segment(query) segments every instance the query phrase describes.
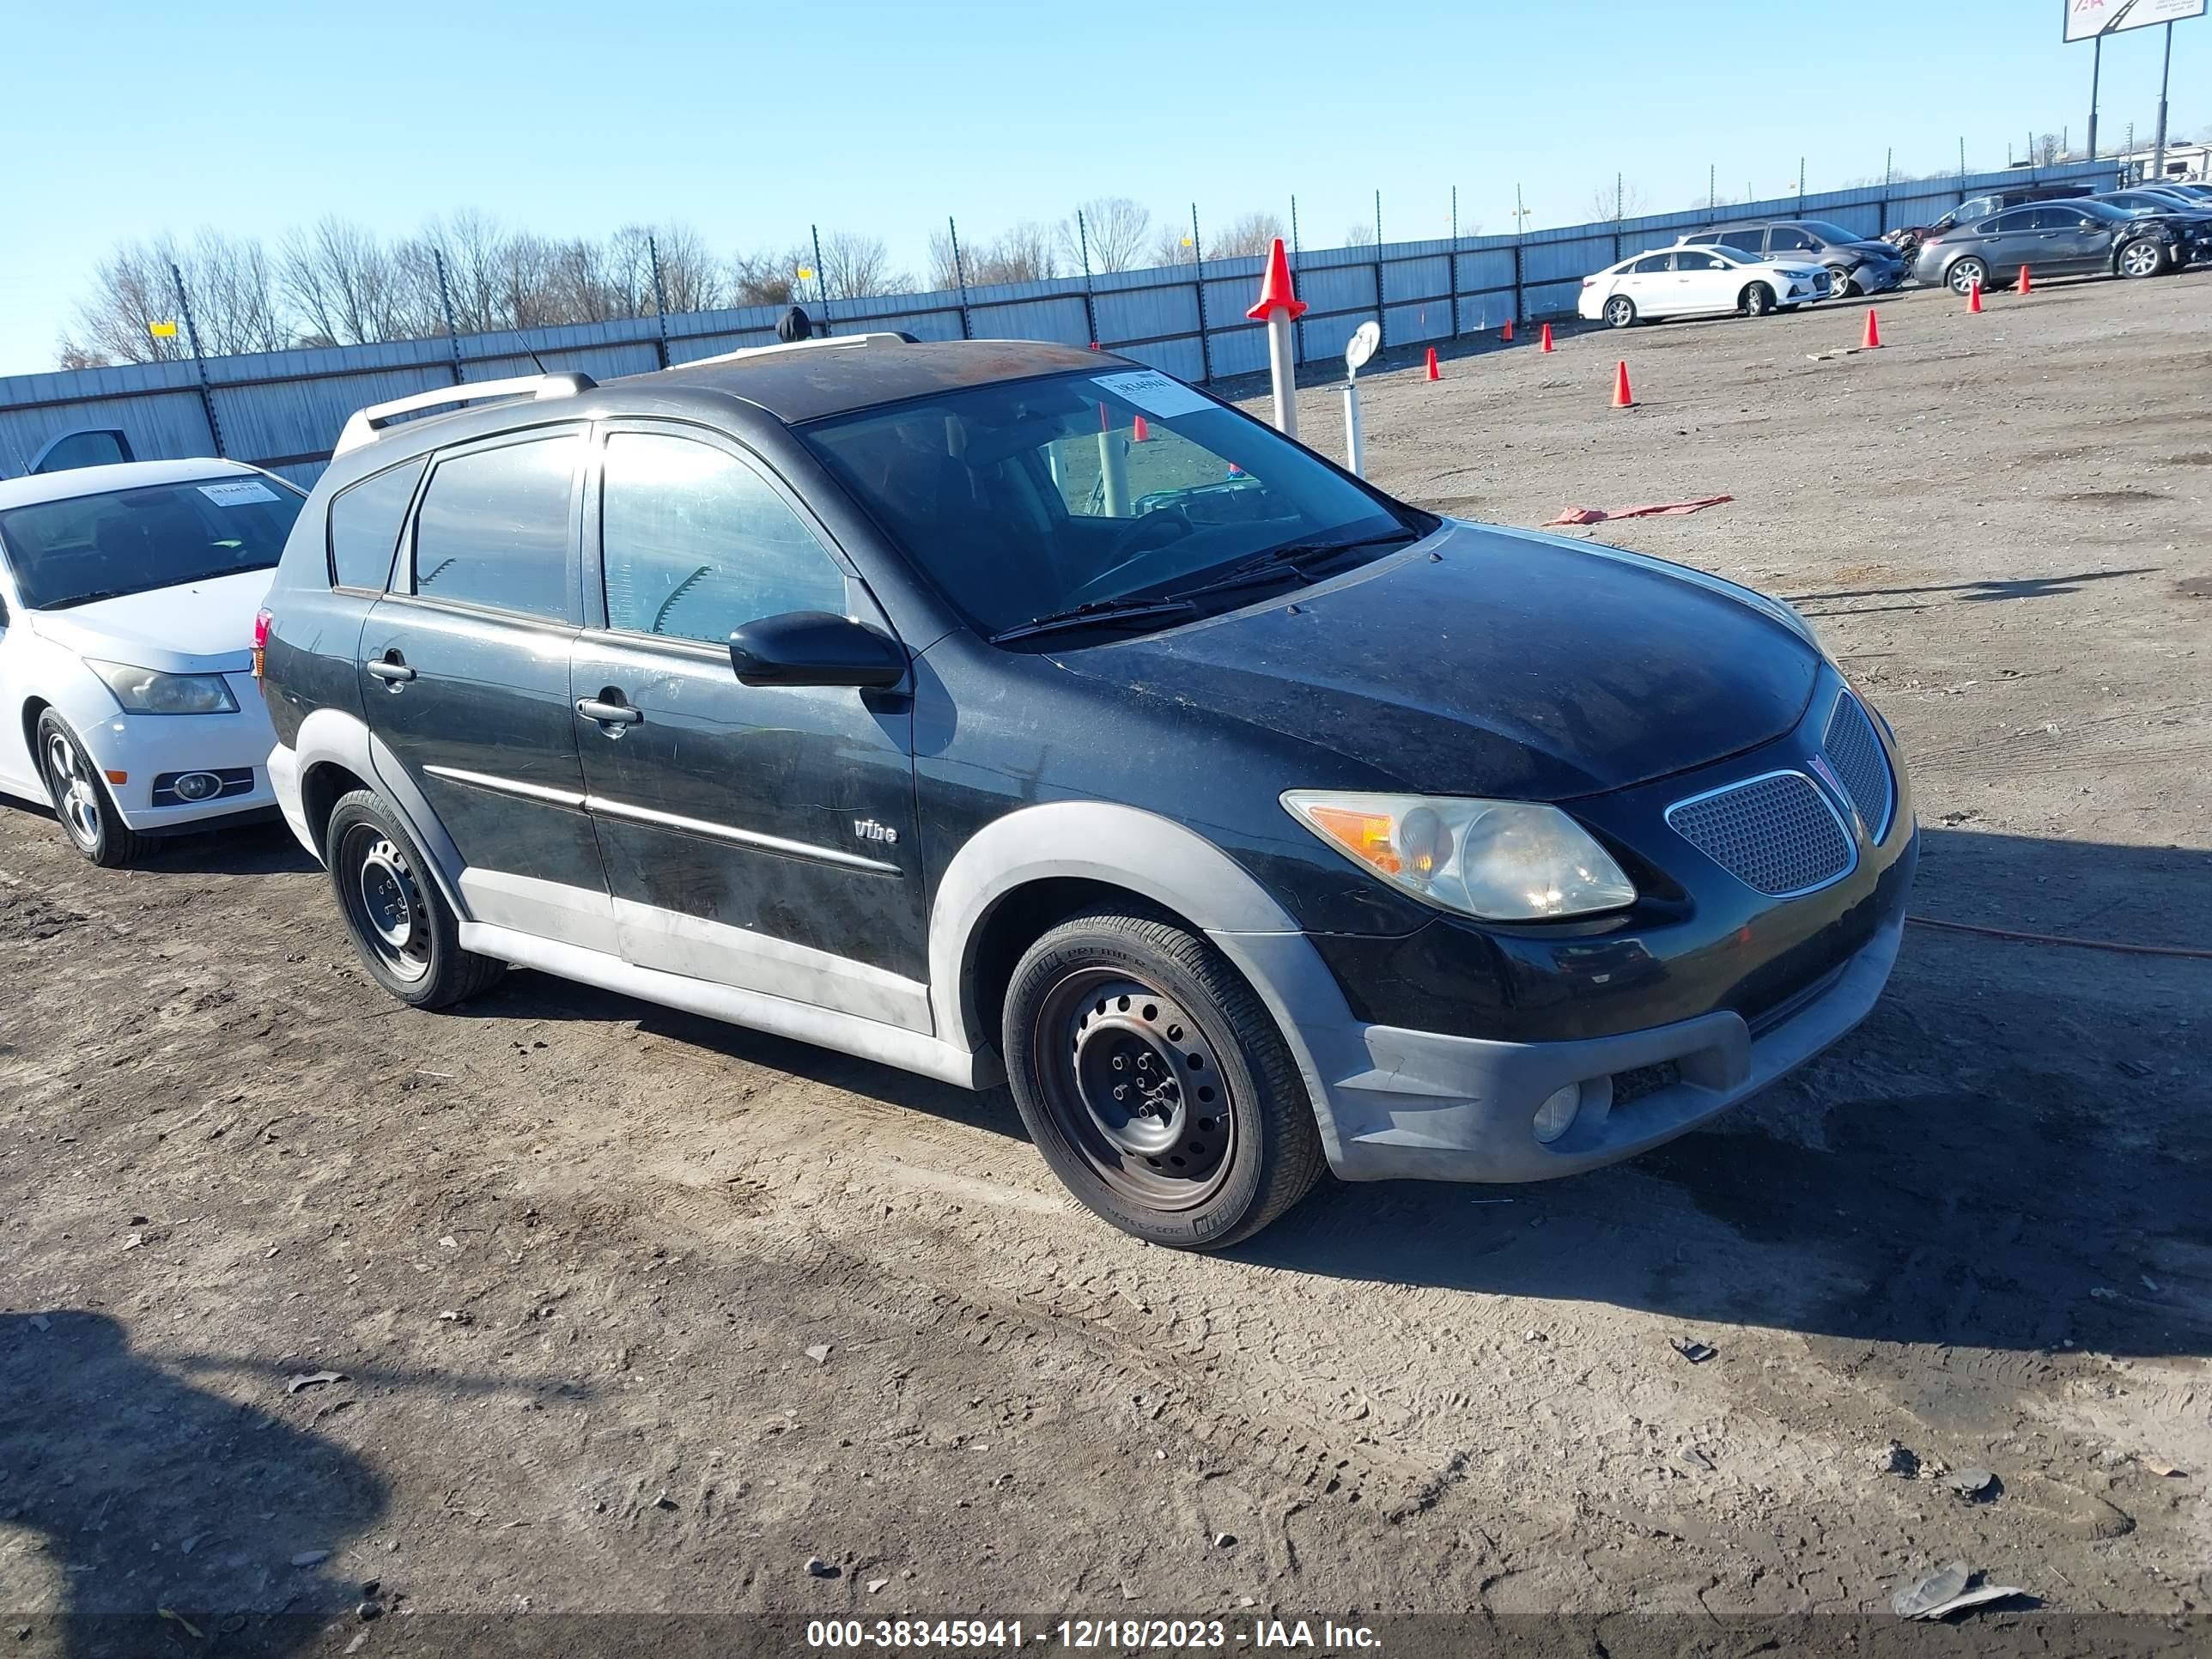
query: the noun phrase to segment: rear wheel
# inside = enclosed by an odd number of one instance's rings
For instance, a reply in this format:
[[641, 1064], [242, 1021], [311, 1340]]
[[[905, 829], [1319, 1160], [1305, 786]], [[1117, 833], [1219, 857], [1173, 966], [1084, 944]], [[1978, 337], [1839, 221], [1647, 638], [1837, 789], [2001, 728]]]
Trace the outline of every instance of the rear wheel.
[[1147, 1242], [1180, 1249], [1224, 1249], [1256, 1233], [1294, 1205], [1317, 1180], [1324, 1163], [1312, 1108], [1297, 1067], [1272, 1018], [1249, 988], [1211, 945], [1164, 918], [1102, 911], [1067, 921], [1035, 942], [1014, 969], [1004, 1013], [1004, 1052], [1014, 1099], [1039, 1152], [1078, 1200], [1113, 1224]]
[[428, 874], [428, 861], [402, 825], [396, 810], [375, 791], [352, 791], [337, 802], [325, 834], [325, 857], [348, 932], [371, 973], [391, 994], [415, 1007], [432, 1009], [450, 1006], [482, 993], [504, 975], [506, 963], [465, 951], [459, 945], [457, 918]]
[[2118, 255], [2117, 266], [2121, 276], [2130, 278], [2144, 278], [2158, 274], [2166, 266], [2166, 256], [2163, 246], [2154, 238], [2138, 238], [2123, 245]]
[[1978, 284], [1985, 292], [1988, 288], [1988, 271], [1985, 264], [1978, 258], [1969, 256], [1957, 260], [1949, 267], [1946, 279], [1952, 290], [1964, 295]]
[[138, 861], [151, 849], [152, 839], [135, 834], [122, 819], [106, 782], [81, 739], [58, 714], [50, 709], [40, 714], [35, 734], [36, 751], [52, 804], [71, 844], [86, 860], [103, 868], [125, 868]]
[[1739, 307], [1744, 314], [1753, 318], [1764, 317], [1775, 308], [1776, 297], [1772, 289], [1764, 283], [1755, 283], [1747, 286], [1740, 297]]
[[1624, 329], [1632, 325], [1638, 319], [1637, 308], [1633, 301], [1625, 295], [1615, 295], [1607, 300], [1603, 309], [1603, 320], [1613, 329]]

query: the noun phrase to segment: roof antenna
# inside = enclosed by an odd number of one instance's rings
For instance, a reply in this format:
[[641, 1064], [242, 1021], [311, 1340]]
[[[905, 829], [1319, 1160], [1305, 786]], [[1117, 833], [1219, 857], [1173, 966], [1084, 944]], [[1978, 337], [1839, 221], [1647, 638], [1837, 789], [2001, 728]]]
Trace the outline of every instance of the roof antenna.
[[540, 375], [547, 375], [550, 374], [536, 351], [529, 343], [519, 324], [514, 331], [523, 349], [529, 356]]

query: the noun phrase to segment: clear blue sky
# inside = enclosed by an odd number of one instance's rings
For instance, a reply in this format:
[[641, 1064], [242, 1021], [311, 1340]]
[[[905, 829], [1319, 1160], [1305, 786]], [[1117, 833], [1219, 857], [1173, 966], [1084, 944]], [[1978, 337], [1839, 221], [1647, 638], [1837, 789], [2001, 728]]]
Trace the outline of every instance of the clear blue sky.
[[[0, 0], [7, 72], [0, 104], [0, 373], [47, 368], [95, 259], [116, 241], [208, 225], [268, 238], [334, 211], [389, 234], [468, 205], [550, 234], [603, 232], [625, 222], [690, 221], [719, 249], [790, 246], [814, 223], [872, 229], [912, 269], [947, 213], [976, 241], [1022, 218], [1058, 219], [1085, 196], [1124, 193], [1176, 216], [1194, 198], [1212, 224], [1297, 198], [1307, 242], [1334, 243], [1382, 188], [1388, 240], [1446, 234], [1455, 183], [1463, 223], [1508, 229], [1517, 180], [1540, 225], [1586, 219], [1594, 190], [1621, 169], [1655, 211], [1700, 199], [1713, 163], [1727, 191], [1793, 188], [1802, 146], [1813, 189], [1881, 172], [1890, 144], [1901, 170], [1954, 166], [1961, 133], [1972, 166], [2000, 166], [2033, 128], [2085, 134], [2091, 48], [2060, 45], [2061, 0], [1888, 8], [1719, 0], [1665, 7], [1628, 0], [1554, 0], [1541, 8], [1425, 0], [1363, 6], [1318, 0], [832, 1], [820, 4], [356, 0], [351, 4]], [[2146, 143], [2155, 118], [2160, 31], [2143, 30], [2106, 45], [2102, 139], [2116, 146], [2131, 119]], [[2173, 128], [2192, 135], [2212, 121], [2212, 18], [2175, 30]]]

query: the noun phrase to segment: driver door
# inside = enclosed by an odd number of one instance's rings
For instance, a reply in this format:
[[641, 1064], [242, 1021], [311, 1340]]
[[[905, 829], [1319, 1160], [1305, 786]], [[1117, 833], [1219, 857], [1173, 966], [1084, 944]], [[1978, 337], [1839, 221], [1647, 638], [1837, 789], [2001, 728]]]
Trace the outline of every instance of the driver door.
[[919, 1030], [929, 1030], [922, 879], [913, 783], [911, 703], [908, 691], [740, 684], [726, 643], [734, 629], [769, 616], [807, 610], [848, 615], [891, 632], [866, 590], [800, 501], [739, 445], [696, 427], [633, 421], [608, 423], [599, 441], [586, 495], [586, 626], [574, 644], [568, 676], [588, 804], [605, 861], [620, 951], [635, 964], [783, 996]]

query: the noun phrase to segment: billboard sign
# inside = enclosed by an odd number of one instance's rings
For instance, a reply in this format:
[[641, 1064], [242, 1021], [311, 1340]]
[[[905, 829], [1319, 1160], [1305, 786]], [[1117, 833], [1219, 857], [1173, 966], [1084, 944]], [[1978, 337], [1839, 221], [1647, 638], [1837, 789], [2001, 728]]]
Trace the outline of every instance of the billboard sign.
[[2209, 0], [2064, 0], [2064, 40], [2071, 43], [2106, 34], [2205, 15]]

